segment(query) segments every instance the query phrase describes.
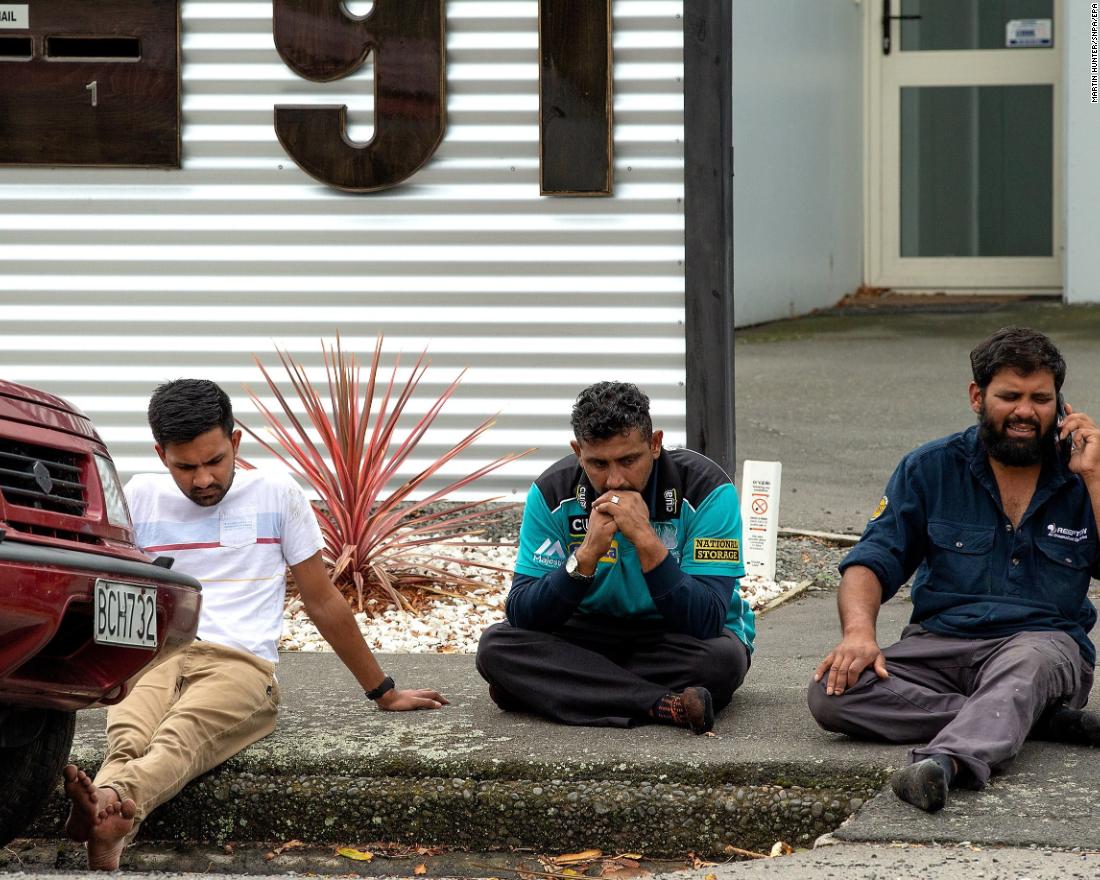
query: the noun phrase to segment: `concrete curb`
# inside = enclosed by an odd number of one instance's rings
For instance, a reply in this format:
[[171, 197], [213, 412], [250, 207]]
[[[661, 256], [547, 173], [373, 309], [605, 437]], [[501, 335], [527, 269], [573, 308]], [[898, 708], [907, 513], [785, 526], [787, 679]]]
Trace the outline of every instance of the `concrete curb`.
[[[609, 851], [633, 851], [656, 855], [679, 855], [690, 852], [720, 856], [727, 846], [765, 850], [780, 839], [805, 847], [834, 828], [876, 794], [885, 780], [886, 771], [853, 773], [851, 767], [744, 766], [732, 761], [701, 767], [673, 763], [633, 768], [592, 764], [579, 771], [552, 770], [559, 778], [547, 778], [544, 764], [494, 766], [470, 762], [445, 762], [438, 766], [414, 766], [397, 761], [368, 767], [306, 766], [276, 767], [243, 755], [197, 780], [144, 822], [141, 840], [216, 842], [301, 839], [317, 843], [382, 840], [480, 850], [527, 847], [554, 852], [594, 847]], [[58, 791], [46, 815], [31, 830], [35, 837], [60, 838], [68, 804]], [[86, 753], [75, 757], [84, 767], [97, 765], [100, 755]]]

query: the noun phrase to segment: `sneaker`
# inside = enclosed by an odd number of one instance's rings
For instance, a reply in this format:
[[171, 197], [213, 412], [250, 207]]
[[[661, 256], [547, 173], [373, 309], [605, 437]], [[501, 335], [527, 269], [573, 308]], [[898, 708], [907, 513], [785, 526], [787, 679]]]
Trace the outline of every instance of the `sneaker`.
[[1032, 732], [1032, 738], [1069, 744], [1100, 747], [1100, 716], [1089, 712], [1060, 706], [1045, 713], [1036, 724]]
[[928, 758], [912, 764], [896, 772], [891, 779], [891, 788], [898, 798], [929, 813], [935, 812], [943, 808], [947, 800], [950, 781], [948, 772], [942, 764], [934, 758]]
[[707, 689], [702, 687], [690, 687], [679, 693], [667, 693], [654, 704], [650, 714], [659, 723], [690, 728], [694, 734], [701, 735], [712, 730], [714, 722], [714, 714], [712, 697]]

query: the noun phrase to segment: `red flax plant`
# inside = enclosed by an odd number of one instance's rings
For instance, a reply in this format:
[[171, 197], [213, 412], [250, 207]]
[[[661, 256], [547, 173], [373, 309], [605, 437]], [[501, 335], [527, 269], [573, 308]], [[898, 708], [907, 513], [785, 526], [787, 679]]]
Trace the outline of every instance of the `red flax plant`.
[[398, 382], [399, 356], [388, 379], [379, 375], [383, 338], [379, 335], [363, 389], [359, 358], [343, 350], [338, 335], [334, 346], [321, 343], [328, 384], [327, 402], [307, 377], [304, 367], [283, 350], [275, 349], [306, 418], [301, 420], [258, 356], [253, 356], [279, 406], [273, 413], [250, 387], [245, 389], [264, 420], [273, 442], [243, 424], [242, 428], [315, 490], [322, 503], [314, 505], [325, 541], [323, 555], [337, 586], [364, 611], [370, 596], [400, 609], [415, 610], [407, 591], [455, 596], [482, 585], [470, 576], [454, 572], [448, 563], [502, 572], [500, 567], [440, 552], [439, 547], [500, 546], [494, 542], [472, 542], [468, 539], [482, 533], [484, 524], [512, 506], [490, 506], [496, 498], [432, 509], [436, 502], [533, 450], [505, 455], [416, 500], [412, 496], [441, 468], [473, 444], [496, 420], [490, 417], [416, 475], [387, 492], [402, 464], [409, 458], [457, 388], [466, 370], [461, 372], [403, 438], [396, 438], [398, 421], [430, 364], [426, 351], [420, 355], [403, 384]]

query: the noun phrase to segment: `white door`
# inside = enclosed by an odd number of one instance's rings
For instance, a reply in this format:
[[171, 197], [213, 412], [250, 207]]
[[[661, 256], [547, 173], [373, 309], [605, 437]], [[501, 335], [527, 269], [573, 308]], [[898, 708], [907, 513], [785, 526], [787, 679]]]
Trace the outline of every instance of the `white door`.
[[867, 6], [867, 122], [868, 152], [866, 198], [867, 282], [873, 286], [901, 289], [958, 291], [1059, 290], [1062, 284], [1062, 137], [1061, 28], [1064, 0], [863, 0]]

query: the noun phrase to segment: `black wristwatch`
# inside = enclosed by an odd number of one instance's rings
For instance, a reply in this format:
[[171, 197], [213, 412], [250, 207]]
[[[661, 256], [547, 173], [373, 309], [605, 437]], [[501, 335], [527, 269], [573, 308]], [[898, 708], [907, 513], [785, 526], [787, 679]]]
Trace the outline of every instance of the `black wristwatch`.
[[365, 691], [366, 698], [374, 701], [378, 700], [387, 693], [395, 688], [395, 684], [392, 677], [386, 676], [380, 684], [374, 689], [369, 691]]

